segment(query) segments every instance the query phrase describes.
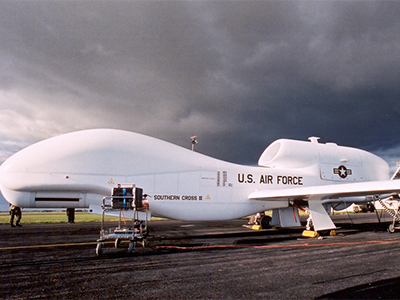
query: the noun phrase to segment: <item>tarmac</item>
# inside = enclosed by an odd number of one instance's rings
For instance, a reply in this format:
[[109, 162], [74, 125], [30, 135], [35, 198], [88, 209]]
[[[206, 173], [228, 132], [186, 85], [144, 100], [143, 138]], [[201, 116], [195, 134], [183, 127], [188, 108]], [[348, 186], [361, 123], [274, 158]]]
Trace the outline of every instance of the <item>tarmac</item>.
[[[387, 230], [391, 217], [380, 214], [380, 222], [374, 212], [365, 214], [334, 215], [333, 220], [338, 228], [336, 236], [325, 236], [318, 238], [303, 238], [301, 229], [269, 230], [256, 231], [243, 227], [248, 220], [243, 219], [219, 222], [150, 221], [149, 226], [151, 230], [147, 248], [137, 247], [133, 254], [127, 253], [128, 243], [122, 243], [121, 248], [115, 248], [113, 243], [106, 244], [103, 255], [97, 256], [95, 251], [101, 223], [22, 224], [21, 228], [12, 228], [8, 225], [0, 225], [0, 299], [117, 299], [121, 298], [152, 299], [393, 299], [400, 298], [400, 277], [397, 263], [400, 259], [400, 229], [391, 234]], [[117, 224], [106, 223], [111, 227]]]

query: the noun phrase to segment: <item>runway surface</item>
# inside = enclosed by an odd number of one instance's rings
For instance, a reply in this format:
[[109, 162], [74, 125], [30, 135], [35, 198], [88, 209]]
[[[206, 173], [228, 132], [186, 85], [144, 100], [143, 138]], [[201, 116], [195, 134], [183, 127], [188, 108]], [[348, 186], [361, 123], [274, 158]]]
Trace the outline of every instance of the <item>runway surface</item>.
[[96, 241], [99, 237], [100, 223], [54, 224], [23, 225], [22, 229], [1, 225], [0, 256], [0, 299], [96, 299], [100, 298], [173, 299], [369, 299], [400, 298], [400, 278], [398, 264], [400, 257], [400, 231], [390, 234], [386, 231], [390, 218], [386, 216], [380, 225], [374, 213], [363, 214], [341, 215], [333, 216], [335, 224], [340, 227], [337, 236], [320, 239], [301, 238], [301, 230], [282, 230], [252, 231], [242, 226], [247, 220], [237, 220], [221, 222], [150, 221], [151, 235], [148, 248], [138, 248], [134, 254], [127, 254], [128, 243], [124, 243], [117, 249], [108, 243], [104, 255], [99, 257], [95, 255]]

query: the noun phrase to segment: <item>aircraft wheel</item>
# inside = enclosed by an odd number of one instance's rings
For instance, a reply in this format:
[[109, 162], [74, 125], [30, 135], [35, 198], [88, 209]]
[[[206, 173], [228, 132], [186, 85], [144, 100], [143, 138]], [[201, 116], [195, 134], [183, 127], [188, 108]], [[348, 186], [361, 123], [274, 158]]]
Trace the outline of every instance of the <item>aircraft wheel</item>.
[[394, 225], [392, 224], [390, 224], [387, 230], [389, 233], [394, 233], [395, 231]]
[[262, 229], [266, 229], [271, 228], [271, 220], [272, 220], [270, 216], [263, 216], [260, 221], [260, 226], [261, 224]]
[[128, 253], [132, 254], [133, 253], [135, 249], [136, 243], [135, 241], [131, 241], [129, 242]]
[[98, 256], [102, 255], [104, 244], [102, 243], [98, 243], [96, 249], [96, 255]]
[[117, 238], [115, 241], [115, 245], [114, 243], [115, 247], [115, 248], [119, 248], [121, 241], [121, 239]]

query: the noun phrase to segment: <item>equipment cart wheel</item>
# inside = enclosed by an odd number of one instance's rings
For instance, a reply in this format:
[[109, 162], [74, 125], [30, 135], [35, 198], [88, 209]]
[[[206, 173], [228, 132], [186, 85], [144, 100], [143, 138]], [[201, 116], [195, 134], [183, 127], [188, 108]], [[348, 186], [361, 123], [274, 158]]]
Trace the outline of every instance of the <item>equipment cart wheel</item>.
[[117, 238], [115, 241], [115, 248], [119, 248], [121, 241], [121, 239]]
[[390, 224], [387, 230], [389, 233], [394, 233], [395, 232], [395, 228], [393, 224]]
[[133, 253], [135, 249], [136, 243], [135, 241], [131, 241], [129, 242], [128, 253], [132, 254]]
[[98, 256], [102, 255], [104, 244], [102, 243], [98, 243], [96, 249], [96, 255]]

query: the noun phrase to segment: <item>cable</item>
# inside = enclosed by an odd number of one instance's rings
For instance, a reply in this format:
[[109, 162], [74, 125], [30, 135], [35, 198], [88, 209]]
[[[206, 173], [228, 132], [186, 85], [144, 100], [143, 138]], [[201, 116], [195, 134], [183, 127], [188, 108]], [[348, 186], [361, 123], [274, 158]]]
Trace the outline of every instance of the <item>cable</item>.
[[312, 244], [306, 243], [300, 244], [278, 245], [252, 246], [240, 245], [242, 246], [234, 245], [223, 245], [201, 246], [152, 246], [152, 248], [165, 249], [190, 250], [216, 249], [224, 248], [239, 249], [246, 249], [250, 248], [257, 249], [262, 249], [285, 248], [309, 247], [335, 246], [349, 246], [353, 245], [374, 244], [389, 244], [400, 243], [400, 240], [380, 241], [373, 241], [348, 242], [329, 243], [319, 244]]

